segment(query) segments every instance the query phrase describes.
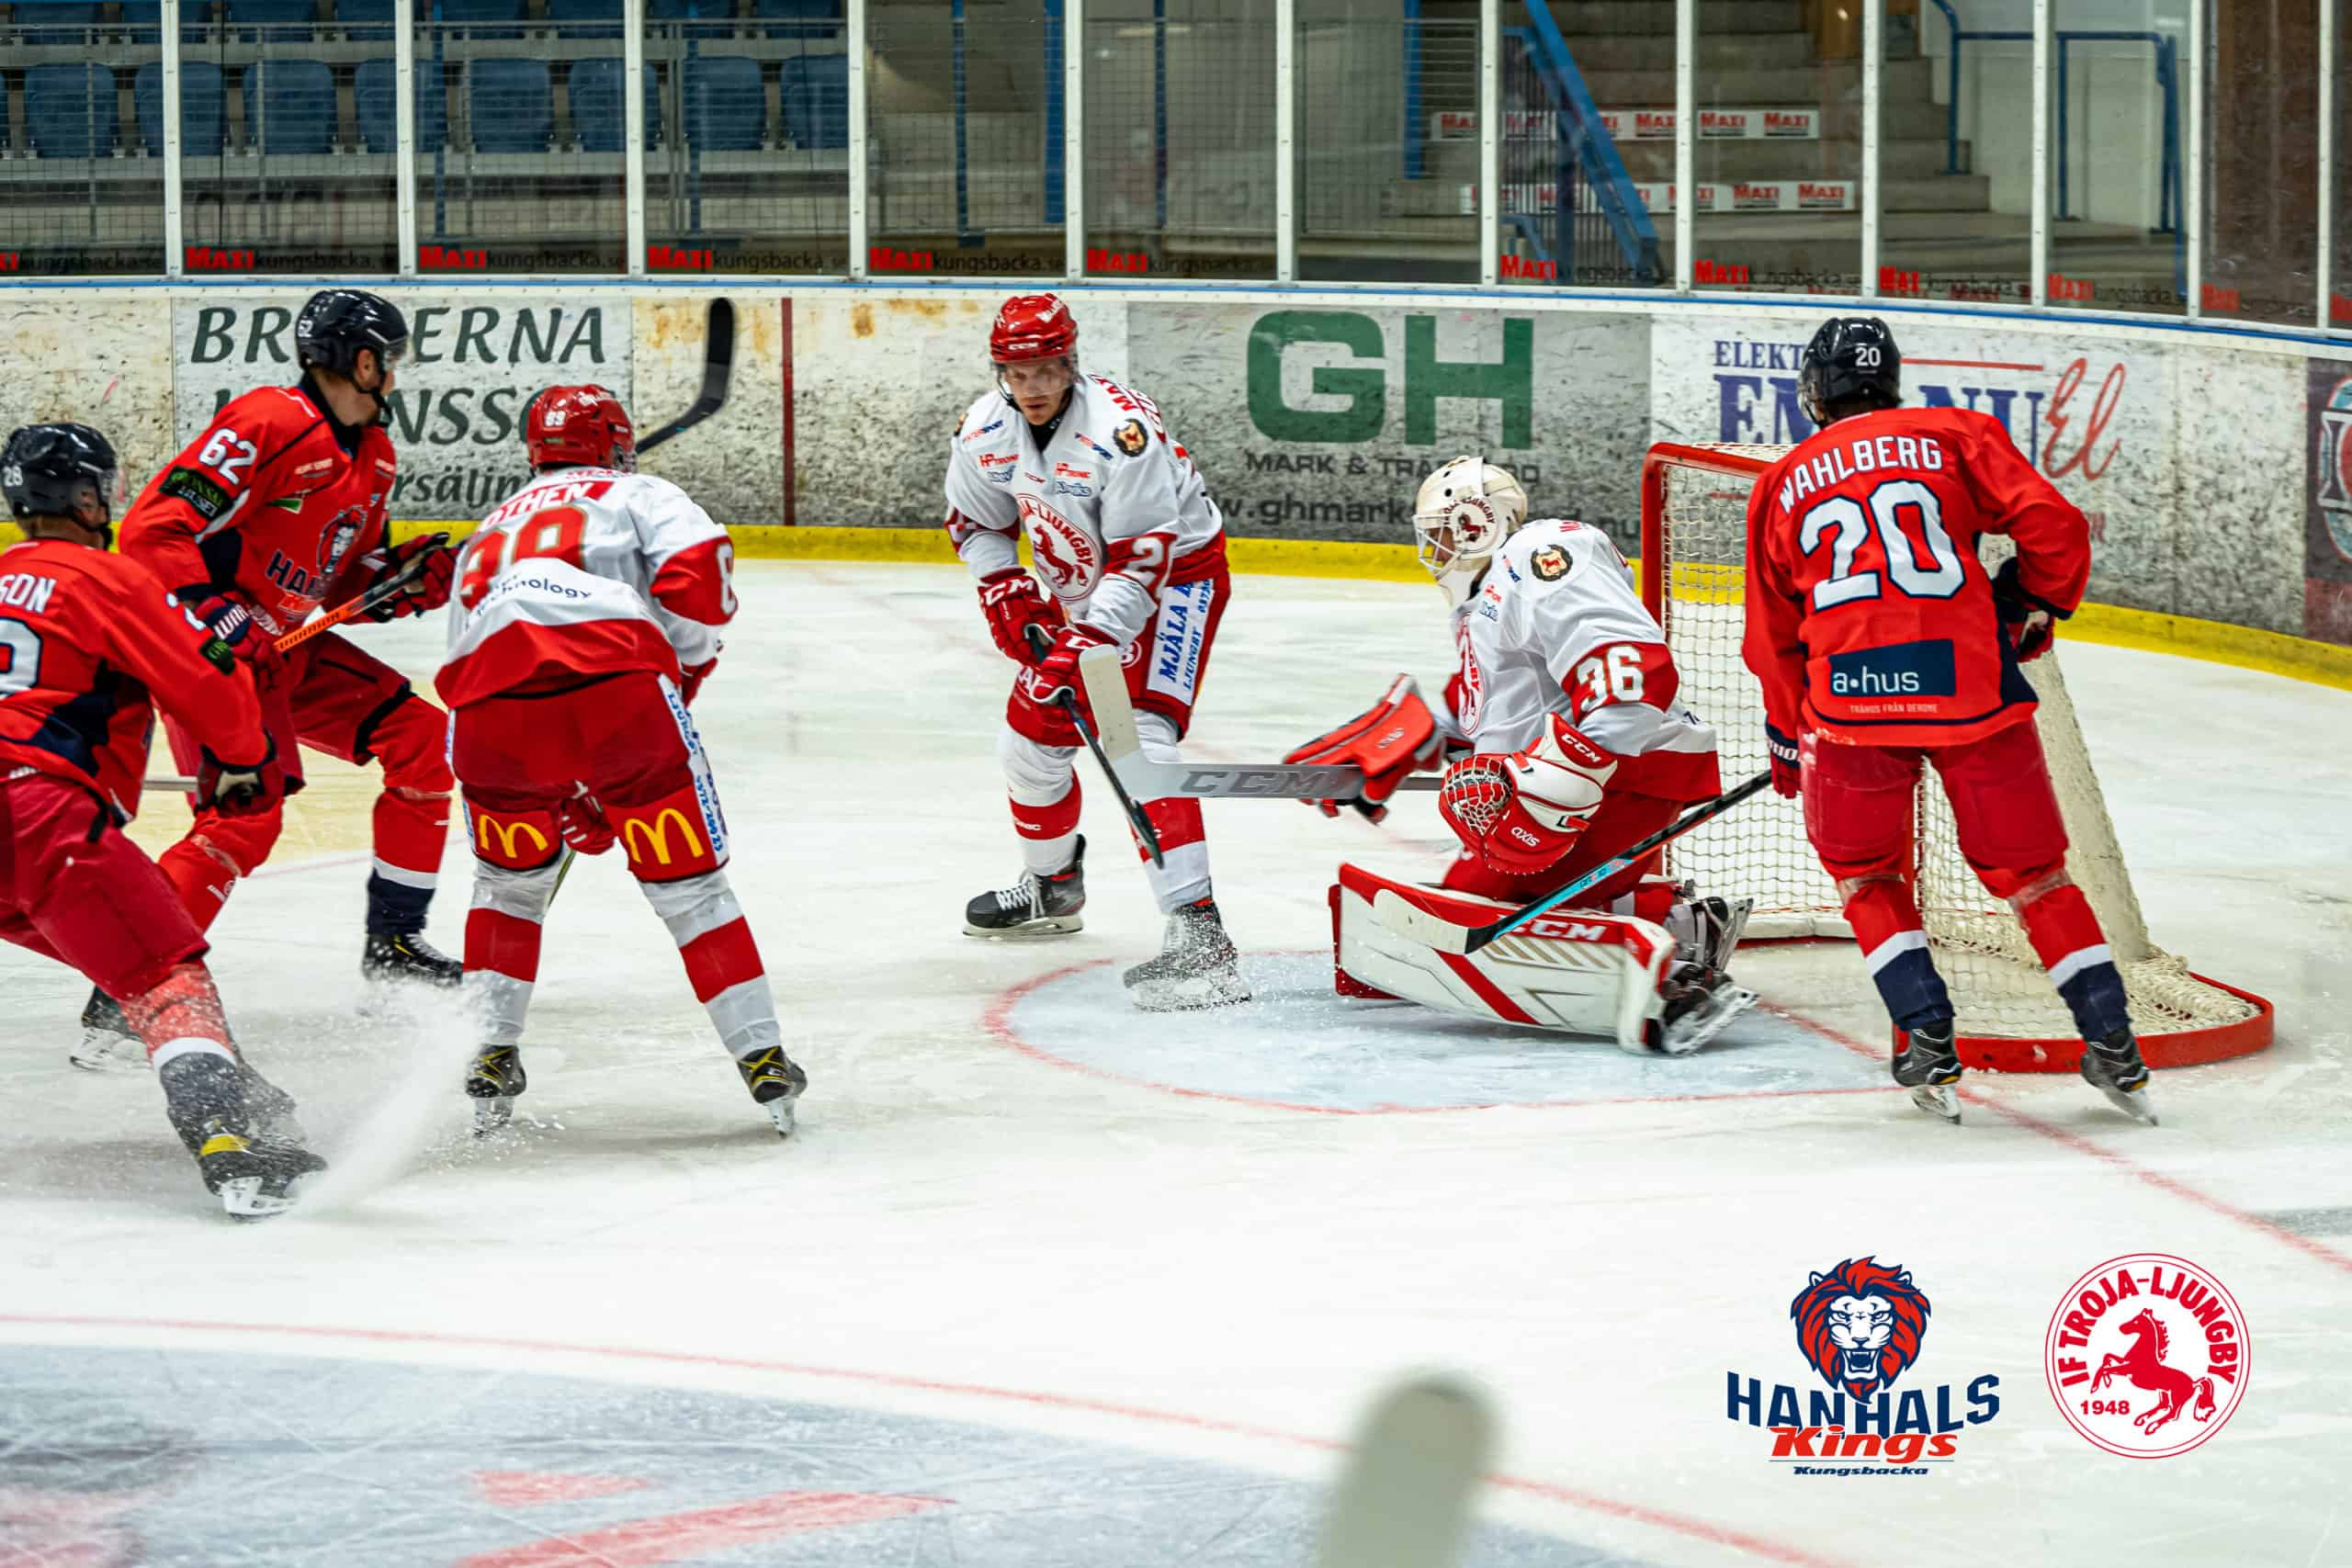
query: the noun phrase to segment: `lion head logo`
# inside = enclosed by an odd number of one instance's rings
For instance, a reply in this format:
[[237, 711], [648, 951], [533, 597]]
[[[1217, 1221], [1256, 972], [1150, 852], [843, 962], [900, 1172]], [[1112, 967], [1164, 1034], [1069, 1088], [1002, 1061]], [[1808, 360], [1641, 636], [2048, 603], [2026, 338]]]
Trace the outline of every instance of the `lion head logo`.
[[1792, 1303], [1791, 1313], [1802, 1350], [1829, 1385], [1865, 1401], [1889, 1387], [1917, 1358], [1931, 1304], [1905, 1269], [1883, 1266], [1867, 1257], [1840, 1262], [1826, 1273], [1811, 1273], [1808, 1285]]

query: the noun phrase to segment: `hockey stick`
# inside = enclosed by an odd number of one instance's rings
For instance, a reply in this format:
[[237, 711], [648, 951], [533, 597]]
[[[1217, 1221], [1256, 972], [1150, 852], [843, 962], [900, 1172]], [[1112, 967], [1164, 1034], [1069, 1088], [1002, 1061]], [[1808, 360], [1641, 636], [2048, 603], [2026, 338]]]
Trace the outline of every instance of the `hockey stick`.
[[[1116, 651], [1105, 649], [1080, 655], [1080, 669], [1111, 771], [1125, 787], [1148, 799], [1174, 796], [1279, 799], [1346, 799], [1361, 793], [1364, 781], [1361, 769], [1341, 765], [1290, 764], [1207, 764], [1156, 762], [1141, 753], [1134, 713]], [[1399, 783], [1399, 790], [1435, 792], [1442, 782], [1437, 775], [1409, 776]]]
[[705, 421], [722, 407], [728, 395], [734, 350], [735, 317], [731, 299], [720, 298], [713, 299], [708, 306], [704, 374], [698, 396], [682, 415], [637, 440], [636, 450], [640, 453], [651, 450]]
[[1456, 954], [1469, 954], [1632, 866], [1646, 854], [1747, 799], [1771, 782], [1769, 769], [1689, 812], [1568, 885], [1491, 923], [1469, 929], [1419, 908], [1395, 890], [1383, 888], [1374, 897], [1372, 914], [1381, 924], [1427, 947]]
[[1446, 1568], [1456, 1562], [1473, 1494], [1492, 1450], [1495, 1421], [1487, 1402], [1475, 1391], [1445, 1378], [1422, 1378], [1393, 1390], [1373, 1407], [1343, 1471], [1315, 1561], [1318, 1568]]
[[[1164, 853], [1147, 814], [1129, 793], [1098, 734], [1084, 716], [1075, 694], [1067, 693], [1054, 705], [1064, 709], [1109, 782], [1132, 829], [1154, 867], [1165, 869]], [[1080, 673], [1091, 697], [1098, 683], [1089, 664], [1099, 657], [1108, 661], [1124, 705], [1125, 694], [1124, 677], [1115, 676], [1119, 658], [1118, 649], [1105, 646], [1088, 650], [1080, 657]], [[1034, 624], [1026, 628], [1027, 640], [1041, 660], [1050, 650], [1052, 639], [1042, 626]], [[1125, 709], [1125, 740], [1130, 747], [1138, 746], [1131, 708]]]

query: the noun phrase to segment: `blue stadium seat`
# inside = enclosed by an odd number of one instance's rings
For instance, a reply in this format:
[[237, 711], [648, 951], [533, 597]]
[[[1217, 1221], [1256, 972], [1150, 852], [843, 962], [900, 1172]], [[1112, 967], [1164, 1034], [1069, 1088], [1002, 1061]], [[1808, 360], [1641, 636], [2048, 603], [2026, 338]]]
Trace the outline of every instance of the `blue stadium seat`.
[[794, 146], [799, 149], [845, 149], [848, 144], [848, 62], [845, 55], [810, 55], [786, 59], [782, 63], [781, 114]]
[[474, 150], [485, 153], [545, 152], [551, 146], [553, 121], [549, 69], [546, 62], [535, 60], [480, 59], [468, 64], [469, 108]]
[[100, 7], [97, 4], [59, 3], [55, 0], [15, 0], [13, 15], [23, 43], [28, 46], [58, 46], [87, 43], [89, 31], [100, 22]]
[[327, 65], [314, 61], [274, 59], [244, 69], [243, 97], [247, 145], [269, 155], [314, 155], [333, 152], [335, 140], [337, 110], [332, 73]]
[[704, 152], [758, 150], [764, 144], [766, 127], [765, 99], [758, 62], [744, 56], [704, 55], [684, 62], [684, 126], [687, 143]]
[[115, 147], [118, 136], [117, 88], [111, 71], [97, 64], [57, 64], [34, 65], [26, 72], [25, 100], [26, 122], [36, 157], [76, 159], [105, 155]]
[[[251, 44], [266, 38], [272, 43], [295, 42], [311, 43], [317, 17], [316, 0], [227, 0], [227, 13], [235, 39]], [[268, 28], [265, 34], [256, 28]]]
[[[390, 41], [394, 35], [392, 24], [394, 13], [393, 0], [333, 0], [334, 18], [348, 38], [355, 41]], [[419, 12], [429, 10], [429, 0], [425, 0]]]
[[[376, 58], [360, 62], [355, 74], [355, 107], [363, 146], [369, 153], [389, 154], [397, 152], [396, 65], [391, 58]], [[447, 130], [446, 91], [439, 65], [422, 53], [415, 62], [413, 83], [416, 98], [416, 152], [429, 154], [442, 148]]]
[[[622, 152], [626, 137], [622, 90], [624, 65], [620, 59], [585, 59], [572, 64], [567, 86], [572, 131], [582, 151], [599, 152]], [[659, 145], [661, 123], [660, 103], [656, 75], [649, 63], [644, 79], [644, 118], [647, 148]]]
[[623, 36], [621, 25], [622, 0], [547, 0], [546, 14], [560, 37], [574, 39], [617, 39]]
[[[438, 0], [439, 19], [445, 28], [462, 27], [466, 36], [476, 39], [519, 39], [524, 35], [520, 25], [487, 25], [517, 23], [524, 15], [525, 0]], [[418, 0], [417, 11], [421, 17], [428, 16], [435, 0]]]
[[[153, 46], [160, 40], [161, 0], [121, 0], [119, 19], [130, 42]], [[211, 0], [184, 0], [181, 8], [181, 40], [184, 45], [202, 45], [210, 41]], [[18, 14], [21, 19], [28, 8], [19, 0]]]
[[768, 25], [763, 29], [767, 37], [824, 37], [843, 24], [841, 0], [753, 0], [753, 15]]
[[[222, 72], [216, 63], [184, 59], [180, 67], [181, 122], [180, 152], [184, 158], [217, 158], [222, 154], [225, 137], [225, 96]], [[133, 99], [141, 142], [148, 155], [161, 157], [164, 151], [163, 79], [160, 62], [141, 65], [134, 75]]]

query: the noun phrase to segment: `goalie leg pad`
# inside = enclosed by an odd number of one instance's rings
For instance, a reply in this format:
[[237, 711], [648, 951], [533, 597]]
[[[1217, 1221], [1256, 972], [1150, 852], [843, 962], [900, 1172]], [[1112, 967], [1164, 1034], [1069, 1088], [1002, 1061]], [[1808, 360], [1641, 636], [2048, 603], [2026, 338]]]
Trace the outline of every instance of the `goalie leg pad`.
[[1432, 889], [1342, 864], [1338, 908], [1338, 970], [1358, 983], [1445, 1011], [1526, 1027], [1611, 1038], [1630, 1054], [1649, 1054], [1653, 1022], [1665, 1010], [1662, 984], [1676, 946], [1669, 933], [1652, 922], [1587, 909], [1557, 909], [1465, 956], [1437, 952], [1390, 930], [1373, 916], [1373, 899], [1382, 890], [1393, 891], [1417, 907], [1470, 927], [1489, 923], [1517, 906]]

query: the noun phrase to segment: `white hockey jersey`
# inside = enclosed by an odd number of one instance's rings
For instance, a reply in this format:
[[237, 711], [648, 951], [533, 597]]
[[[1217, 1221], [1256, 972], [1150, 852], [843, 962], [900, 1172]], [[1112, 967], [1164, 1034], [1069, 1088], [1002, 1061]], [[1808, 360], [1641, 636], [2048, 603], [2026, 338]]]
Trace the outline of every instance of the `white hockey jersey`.
[[726, 533], [676, 485], [656, 476], [572, 467], [538, 477], [492, 512], [465, 544], [457, 562], [447, 654], [435, 682], [443, 701], [452, 708], [525, 687], [575, 677], [643, 669], [678, 679], [682, 671], [716, 659], [720, 629], [738, 607], [731, 585], [732, 546]]
[[1143, 631], [1164, 587], [1213, 576], [1223, 562], [1223, 520], [1187, 450], [1169, 434], [1154, 402], [1100, 376], [1080, 376], [1063, 415], [1041, 452], [1021, 411], [994, 389], [975, 401], [951, 438], [945, 484], [950, 540], [977, 580], [1018, 565], [1015, 537], [1026, 532], [1039, 574], [1069, 615], [1125, 645]]
[[1572, 520], [1529, 521], [1506, 539], [1487, 569], [1481, 587], [1454, 614], [1459, 666], [1446, 691], [1455, 732], [1480, 752], [1510, 752], [1529, 749], [1541, 739], [1547, 713], [1566, 716], [1593, 743], [1623, 759], [1611, 786], [1679, 801], [1707, 798], [1720, 792], [1714, 732], [1676, 699], [1679, 680], [1659, 625], [1637, 597], [1629, 566], [1604, 532]]

